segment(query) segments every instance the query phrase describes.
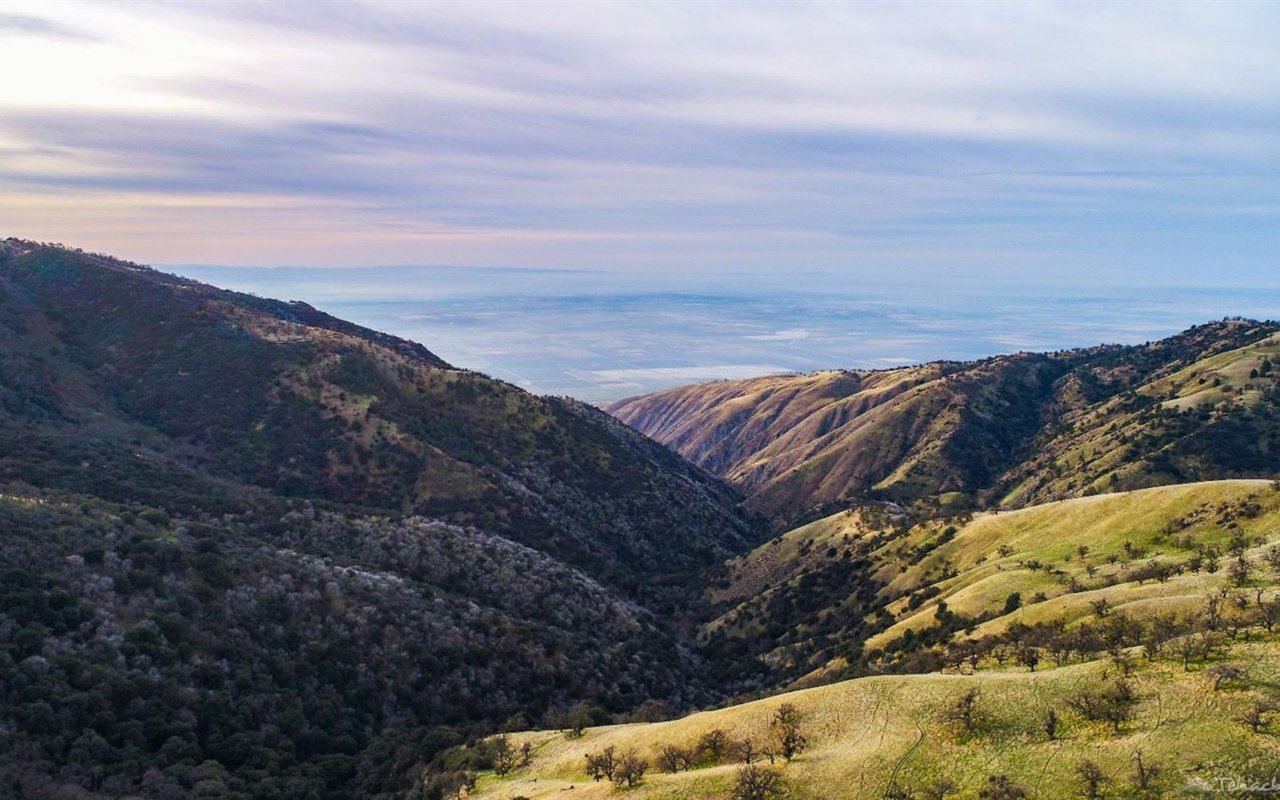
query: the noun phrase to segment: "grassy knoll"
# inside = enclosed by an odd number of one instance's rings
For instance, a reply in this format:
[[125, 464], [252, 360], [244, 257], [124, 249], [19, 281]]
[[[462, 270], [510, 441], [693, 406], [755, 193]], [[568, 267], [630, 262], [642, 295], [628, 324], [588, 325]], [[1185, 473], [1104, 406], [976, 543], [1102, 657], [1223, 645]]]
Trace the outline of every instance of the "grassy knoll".
[[[1184, 670], [1174, 659], [1138, 665], [1130, 679], [1138, 700], [1135, 716], [1116, 733], [1108, 723], [1087, 721], [1069, 707], [1072, 698], [1114, 679], [1116, 668], [1104, 659], [1040, 672], [981, 670], [974, 674], [940, 674], [862, 678], [660, 723], [593, 728], [577, 739], [557, 731], [513, 734], [513, 743], [533, 743], [532, 761], [503, 778], [482, 774], [474, 796], [487, 798], [594, 797], [693, 798], [730, 797], [740, 765], [726, 763], [667, 774], [651, 769], [641, 786], [619, 790], [607, 781], [594, 782], [586, 776], [584, 755], [613, 745], [619, 752], [633, 750], [655, 763], [663, 745], [691, 746], [713, 729], [724, 730], [730, 739], [769, 740], [769, 719], [782, 702], [798, 707], [810, 748], [789, 764], [775, 766], [785, 777], [791, 798], [873, 798], [889, 796], [892, 790], [920, 791], [945, 779], [956, 783], [955, 798], [975, 798], [992, 775], [1004, 774], [1035, 798], [1083, 797], [1078, 767], [1085, 760], [1096, 763], [1106, 777], [1109, 797], [1177, 797], [1199, 785], [1218, 787], [1218, 780], [1267, 775], [1280, 764], [1280, 740], [1266, 730], [1256, 735], [1240, 720], [1258, 699], [1280, 688], [1280, 645], [1271, 640], [1238, 641], [1222, 658]], [[971, 732], [947, 719], [948, 709], [970, 688], [978, 689], [977, 720]], [[1215, 664], [1228, 662], [1246, 666], [1248, 677], [1215, 691], [1207, 674]], [[1146, 795], [1136, 788], [1136, 755], [1140, 751], [1145, 766], [1159, 766], [1162, 773]], [[1045, 718], [1052, 708], [1061, 720], [1054, 741], [1045, 733]]]

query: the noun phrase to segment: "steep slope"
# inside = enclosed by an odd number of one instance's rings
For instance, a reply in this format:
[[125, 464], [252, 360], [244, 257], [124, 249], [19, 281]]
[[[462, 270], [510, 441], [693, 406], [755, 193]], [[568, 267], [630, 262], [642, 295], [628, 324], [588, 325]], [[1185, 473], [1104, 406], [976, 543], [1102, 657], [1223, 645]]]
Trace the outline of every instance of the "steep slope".
[[698, 570], [741, 548], [751, 534], [734, 509], [737, 498], [726, 487], [590, 407], [566, 399], [540, 398], [476, 373], [454, 369], [418, 345], [344, 323], [299, 303], [283, 303], [227, 292], [105, 257], [10, 240], [0, 255], [0, 453], [0, 478], [111, 498], [174, 502], [176, 492], [217, 493], [217, 482], [256, 486], [282, 496], [324, 500], [395, 512], [418, 513], [485, 528], [581, 567], [605, 582], [637, 594], [653, 594], [672, 581], [687, 583]]
[[32, 798], [145, 796], [151, 798], [399, 797], [411, 784], [416, 761], [510, 718], [520, 728], [583, 700], [617, 713], [650, 699], [692, 708], [714, 698], [694, 659], [660, 622], [588, 577], [541, 553], [481, 531], [414, 517], [397, 519], [324, 511], [299, 501], [246, 500], [240, 514], [173, 514], [152, 507], [114, 504], [76, 495], [18, 494], [10, 490], [0, 503], [0, 795]]
[[1000, 503], [1019, 505], [1116, 487], [1134, 487], [1206, 477], [1273, 475], [1280, 463], [1270, 443], [1280, 432], [1280, 395], [1269, 358], [1280, 344], [1275, 324], [1228, 321], [1194, 328], [1166, 340], [1135, 347], [1103, 347], [1046, 354], [1018, 354], [962, 364], [942, 362], [875, 372], [831, 372], [695, 385], [621, 401], [608, 409], [618, 418], [749, 491], [751, 506], [783, 522], [809, 518], [856, 499], [882, 499], [938, 506], [984, 507]]
[[479, 374], [453, 368], [421, 346], [346, 323], [306, 306], [228, 292], [99, 255], [11, 239], [0, 243], [0, 782], [0, 793], [37, 797], [321, 797], [390, 796], [408, 787], [415, 761], [507, 720], [520, 727], [579, 702], [617, 714], [652, 700], [687, 708], [718, 697], [684, 628], [696, 613], [702, 573], [759, 540], [731, 488], [601, 412], [566, 399], [539, 398]]

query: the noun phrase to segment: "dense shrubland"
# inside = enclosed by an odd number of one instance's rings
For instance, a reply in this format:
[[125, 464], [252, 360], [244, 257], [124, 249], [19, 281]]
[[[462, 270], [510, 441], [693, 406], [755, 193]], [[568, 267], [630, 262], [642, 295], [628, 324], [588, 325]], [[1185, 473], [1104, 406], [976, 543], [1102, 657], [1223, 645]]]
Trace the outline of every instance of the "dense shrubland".
[[226, 292], [105, 256], [10, 239], [0, 243], [0, 589], [0, 794], [177, 797], [350, 797], [413, 791], [426, 761], [500, 727], [523, 729], [586, 708], [591, 720], [687, 709], [718, 696], [676, 617], [697, 615], [701, 574], [758, 537], [732, 490], [600, 412], [565, 398], [538, 398], [480, 374], [452, 368], [421, 346], [352, 325], [306, 306]]
[[3, 775], [32, 791], [62, 783], [112, 795], [140, 791], [152, 797], [272, 797], [384, 793], [413, 783], [417, 761], [504, 721], [522, 727], [551, 718], [561, 708], [587, 698], [607, 712], [623, 712], [655, 697], [689, 708], [712, 696], [668, 632], [585, 576], [538, 552], [479, 531], [426, 520], [346, 516], [295, 503], [290, 509], [195, 519], [173, 518], [158, 509], [114, 506], [91, 500], [11, 494], [0, 500], [0, 686], [4, 687], [0, 750], [9, 754]]

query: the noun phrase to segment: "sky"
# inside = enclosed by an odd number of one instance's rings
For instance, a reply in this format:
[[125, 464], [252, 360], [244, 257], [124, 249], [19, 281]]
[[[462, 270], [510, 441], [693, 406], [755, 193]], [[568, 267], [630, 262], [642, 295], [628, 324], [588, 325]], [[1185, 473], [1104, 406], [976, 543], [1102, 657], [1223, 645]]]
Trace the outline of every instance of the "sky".
[[656, 281], [699, 273], [750, 281], [812, 274], [839, 281], [975, 281], [1043, 286], [1074, 283], [1252, 286], [1280, 284], [1280, 4], [1209, 2], [820, 3], [616, 2], [17, 2], [0, 2], [0, 234], [70, 244], [155, 264], [350, 266], [423, 264], [601, 270]]

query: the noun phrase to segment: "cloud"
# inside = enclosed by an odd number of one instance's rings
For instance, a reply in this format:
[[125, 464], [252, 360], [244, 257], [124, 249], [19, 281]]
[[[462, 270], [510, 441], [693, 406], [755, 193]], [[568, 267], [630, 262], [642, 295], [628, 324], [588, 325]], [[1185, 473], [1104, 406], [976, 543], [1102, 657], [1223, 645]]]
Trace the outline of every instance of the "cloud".
[[65, 24], [43, 17], [24, 14], [5, 13], [0, 10], [0, 37], [7, 35], [24, 35], [68, 40], [76, 42], [94, 41], [96, 37], [72, 25]]
[[[503, 3], [103, 4], [0, 4], [0, 69], [27, 79], [0, 84], [0, 221], [36, 227], [5, 232], [72, 241], [146, 260], [321, 263], [499, 263], [667, 270], [840, 267], [855, 277], [889, 269], [920, 277], [951, 271], [1013, 278], [1029, 270], [1094, 278], [1121, 267], [1194, 271], [1226, 241], [1246, 239], [1224, 257], [1249, 270], [1277, 237], [1257, 229], [1279, 204], [1280, 51], [1272, 46], [1280, 9], [1262, 4], [943, 3], [937, 4]], [[156, 208], [177, 209], [113, 235], [111, 225], [86, 225], [94, 201], [143, 215]], [[67, 213], [34, 220], [25, 208], [63, 195]], [[258, 216], [254, 197], [293, 208]], [[240, 215], [216, 198], [247, 198]]]
[[716, 364], [712, 365], [677, 367], [609, 369], [605, 370], [569, 371], [571, 377], [597, 384], [614, 387], [623, 386], [640, 386], [646, 383], [667, 383], [674, 385], [678, 383], [711, 380], [743, 379], [766, 375], [790, 373], [788, 369], [774, 365], [764, 364]]

